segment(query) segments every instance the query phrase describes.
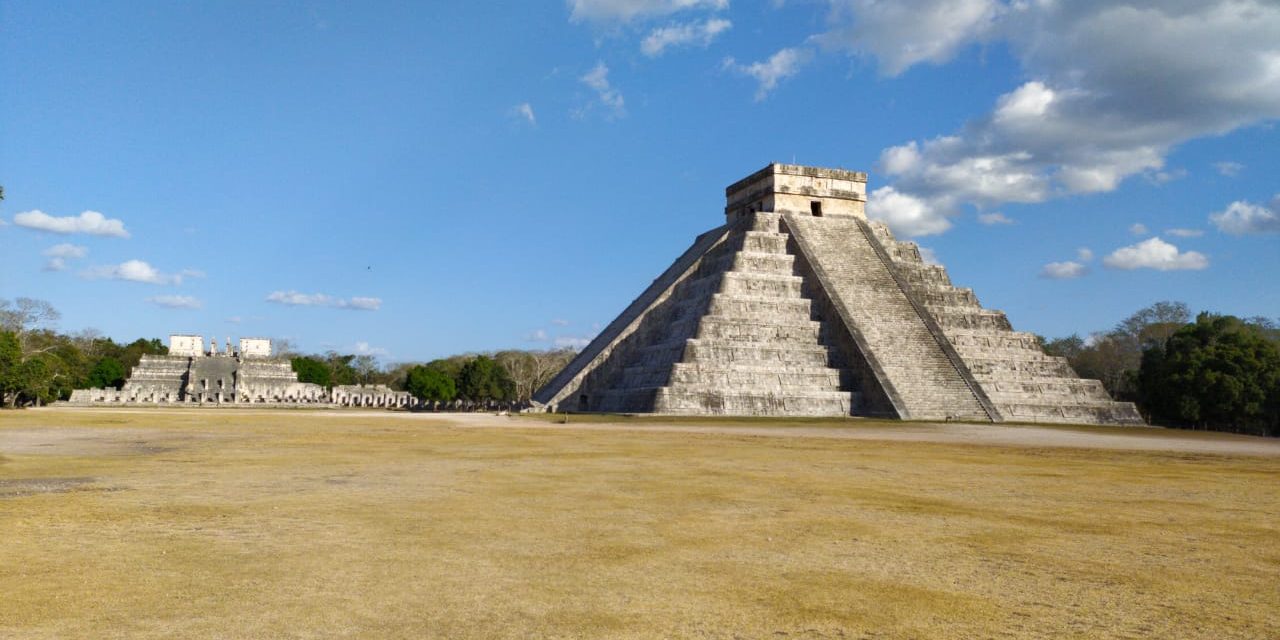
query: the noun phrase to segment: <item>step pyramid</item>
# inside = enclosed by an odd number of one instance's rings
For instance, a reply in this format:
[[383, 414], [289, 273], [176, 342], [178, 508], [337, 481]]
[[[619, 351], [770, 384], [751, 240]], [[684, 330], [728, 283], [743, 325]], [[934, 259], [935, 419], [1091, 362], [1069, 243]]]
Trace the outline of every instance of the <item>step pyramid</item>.
[[953, 287], [943, 267], [923, 263], [916, 244], [896, 241], [886, 226], [865, 220], [865, 173], [775, 163], [727, 188], [726, 224], [704, 234], [548, 384], [534, 395], [534, 406], [561, 411], [771, 416], [886, 416], [900, 419], [1101, 423], [1141, 423], [1133, 404], [1113, 402], [1097, 381], [1079, 379], [1063, 359], [1045, 355], [1032, 335], [1013, 331], [1003, 313], [982, 308], [971, 290]]

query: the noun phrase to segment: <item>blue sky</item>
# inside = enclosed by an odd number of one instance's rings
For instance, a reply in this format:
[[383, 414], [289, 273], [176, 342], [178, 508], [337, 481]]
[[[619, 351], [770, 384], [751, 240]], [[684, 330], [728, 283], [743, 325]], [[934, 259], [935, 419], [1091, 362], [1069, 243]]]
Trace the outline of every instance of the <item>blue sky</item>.
[[91, 327], [118, 339], [183, 333], [286, 337], [305, 350], [365, 351], [395, 362], [489, 349], [579, 344], [616, 315], [700, 233], [722, 222], [723, 187], [774, 160], [869, 171], [872, 214], [925, 246], [989, 307], [1006, 310], [1016, 328], [1053, 336], [1104, 329], [1138, 308], [1165, 298], [1238, 315], [1280, 317], [1280, 130], [1280, 6], [1247, 1], [1079, 2], [972, 0], [733, 2], [726, 0], [579, 0], [538, 3], [61, 3], [0, 1], [0, 185], [0, 297], [46, 298], [62, 311], [65, 331]]

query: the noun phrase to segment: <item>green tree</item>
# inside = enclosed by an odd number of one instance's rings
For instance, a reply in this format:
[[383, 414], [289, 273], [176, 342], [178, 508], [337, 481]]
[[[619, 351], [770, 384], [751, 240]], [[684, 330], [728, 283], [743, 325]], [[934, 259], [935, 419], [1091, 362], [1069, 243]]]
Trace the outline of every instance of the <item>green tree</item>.
[[330, 351], [325, 354], [325, 360], [330, 370], [332, 383], [334, 385], [352, 385], [357, 384], [359, 380], [359, 376], [353, 365], [353, 361], [356, 356], [352, 354], [343, 355], [333, 351]]
[[332, 388], [332, 377], [330, 368], [327, 362], [308, 356], [291, 357], [291, 365], [293, 370], [298, 376], [300, 382], [317, 384], [326, 388]]
[[0, 405], [7, 406], [12, 406], [15, 401], [21, 386], [21, 377], [22, 351], [16, 334], [12, 331], [0, 330]]
[[1145, 352], [1138, 380], [1144, 404], [1156, 421], [1179, 426], [1280, 435], [1280, 348], [1259, 328], [1234, 317], [1202, 313], [1190, 324], [1173, 333], [1163, 346], [1154, 346]]
[[425, 401], [450, 402], [457, 398], [457, 388], [456, 381], [447, 368], [441, 365], [440, 361], [434, 361], [425, 365], [418, 365], [409, 369], [406, 376], [405, 389], [419, 399]]
[[492, 358], [481, 355], [463, 365], [458, 373], [458, 389], [460, 397], [472, 401], [506, 401], [512, 399], [514, 394], [514, 385], [508, 373]]
[[123, 363], [112, 357], [103, 357], [91, 369], [86, 380], [86, 385], [91, 388], [104, 388], [111, 387], [119, 389], [125, 383], [126, 369]]

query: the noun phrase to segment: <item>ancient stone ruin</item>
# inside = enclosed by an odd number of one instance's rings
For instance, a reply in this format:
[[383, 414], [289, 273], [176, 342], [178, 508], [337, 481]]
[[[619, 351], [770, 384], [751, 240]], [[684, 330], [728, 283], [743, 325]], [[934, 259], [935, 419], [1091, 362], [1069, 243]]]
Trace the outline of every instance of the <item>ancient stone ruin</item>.
[[546, 410], [769, 416], [881, 416], [901, 419], [1136, 424], [1143, 423], [1133, 404], [1112, 401], [1099, 381], [1080, 379], [1063, 358], [1045, 355], [1033, 334], [1014, 331], [1003, 312], [983, 308], [972, 290], [953, 286], [944, 267], [925, 263], [915, 243], [896, 241], [886, 226], [865, 218], [866, 173], [786, 164], [772, 164], [726, 188], [726, 224], [705, 233], [610, 324], [558, 376], [534, 395], [535, 405]]
[[73, 391], [70, 403], [87, 405], [114, 404], [156, 404], [198, 406], [338, 406], [392, 408], [412, 408], [419, 404], [409, 393], [378, 385], [335, 386], [331, 391], [317, 384], [299, 382], [288, 358], [273, 358], [271, 341], [263, 338], [240, 338], [238, 351], [234, 351], [229, 337], [224, 350], [219, 350], [215, 339], [211, 339], [206, 350], [203, 335], [170, 335], [169, 355], [144, 355], [121, 389], [89, 389]]

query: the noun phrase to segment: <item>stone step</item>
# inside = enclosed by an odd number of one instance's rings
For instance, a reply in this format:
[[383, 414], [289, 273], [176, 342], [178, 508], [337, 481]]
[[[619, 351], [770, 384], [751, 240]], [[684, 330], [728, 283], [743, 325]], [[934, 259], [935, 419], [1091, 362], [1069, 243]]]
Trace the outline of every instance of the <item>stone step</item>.
[[994, 359], [982, 358], [966, 358], [968, 368], [979, 381], [984, 383], [989, 380], [1010, 380], [1032, 378], [1076, 378], [1075, 373], [1064, 359], [1041, 355], [1040, 359], [1034, 358], [1017, 359], [1011, 358]]
[[741, 250], [754, 253], [785, 254], [788, 238], [787, 234], [755, 231], [745, 231]]
[[1139, 425], [1145, 424], [1133, 403], [1111, 401], [1107, 403], [1070, 404], [1056, 403], [998, 403], [997, 407], [1006, 420], [1011, 421], [1084, 424], [1106, 424]]
[[925, 304], [925, 306], [945, 332], [954, 329], [995, 329], [1012, 330], [1011, 325], [1003, 312], [980, 308], [966, 307], [938, 306]]
[[730, 267], [731, 271], [750, 273], [762, 273], [782, 275], [794, 275], [794, 256], [787, 254], [766, 253], [747, 251], [741, 251], [733, 254]]
[[837, 391], [841, 389], [843, 375], [837, 369], [814, 367], [741, 367], [714, 365], [701, 365], [697, 363], [676, 363], [665, 386], [686, 388], [749, 389], [792, 390], [818, 390]]
[[720, 389], [689, 391], [676, 388], [664, 388], [656, 390], [655, 411], [659, 413], [706, 415], [799, 416], [846, 416], [852, 413], [853, 393], [841, 391], [817, 391], [776, 393], [759, 391], [727, 391]]
[[786, 344], [768, 345], [734, 341], [689, 339], [684, 352], [683, 362], [710, 363], [738, 363], [759, 366], [774, 363], [790, 365], [826, 366], [829, 360], [829, 349], [821, 345]]
[[1044, 353], [1037, 338], [1033, 333], [991, 328], [951, 328], [946, 330], [947, 337], [957, 349], [963, 353], [965, 349], [1014, 349], [1029, 350], [1039, 353]]
[[712, 296], [706, 312], [713, 315], [749, 319], [755, 319], [781, 317], [789, 319], [802, 318], [807, 319], [811, 317], [812, 301], [802, 298], [790, 299], [718, 293]]
[[981, 309], [978, 299], [971, 289], [950, 287], [914, 291], [917, 300], [931, 309], [935, 307], [954, 308], [961, 308], [970, 310]]
[[780, 317], [777, 322], [761, 319], [751, 319], [712, 315], [702, 317], [695, 336], [700, 339], [720, 339], [747, 342], [807, 342], [814, 345], [821, 340], [821, 323], [806, 319]]
[[742, 296], [757, 297], [767, 297], [801, 299], [802, 280], [799, 276], [741, 272], [725, 272], [723, 276], [719, 293]]

